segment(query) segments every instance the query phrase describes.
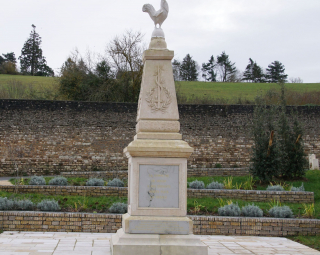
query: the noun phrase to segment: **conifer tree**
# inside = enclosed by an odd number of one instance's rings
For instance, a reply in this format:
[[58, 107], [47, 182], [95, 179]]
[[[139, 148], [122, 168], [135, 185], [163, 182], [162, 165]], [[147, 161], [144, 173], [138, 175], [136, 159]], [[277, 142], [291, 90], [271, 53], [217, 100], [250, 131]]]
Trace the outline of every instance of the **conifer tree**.
[[246, 68], [245, 73], [244, 71], [243, 76], [244, 77], [242, 80], [250, 81], [256, 83], [260, 82], [265, 82], [265, 76], [263, 72], [261, 67], [254, 61], [250, 58], [249, 59], [249, 63]]
[[207, 81], [216, 82], [216, 77], [217, 75], [215, 70], [216, 64], [213, 56], [211, 56], [208, 62], [209, 63], [203, 63], [202, 66], [202, 70], [201, 68], [202, 73], [202, 77]]
[[183, 60], [180, 66], [180, 76], [181, 80], [188, 81], [197, 81], [198, 79], [198, 77], [197, 64], [195, 60], [194, 61], [190, 55], [191, 54], [187, 54]]
[[25, 43], [21, 51], [21, 56], [19, 57], [21, 69], [21, 72], [25, 74], [29, 74], [33, 76], [35, 75], [42, 76], [53, 76], [54, 74], [53, 70], [48, 66], [47, 65], [45, 57], [43, 55], [41, 47], [40, 49], [41, 41], [42, 43], [41, 38], [35, 29], [37, 27], [34, 25], [32, 25], [32, 30], [29, 37]]
[[287, 82], [287, 78], [288, 76], [289, 75], [285, 74], [285, 69], [284, 65], [280, 62], [279, 61], [275, 61], [271, 63], [266, 70], [266, 77], [268, 80], [268, 82], [275, 83], [283, 83]]
[[220, 69], [221, 81], [223, 82], [227, 82], [229, 77], [231, 77], [235, 72], [236, 74], [237, 70], [235, 66], [235, 63], [232, 63], [229, 58], [229, 54], [228, 56], [225, 52], [222, 52], [222, 54], [218, 56], [217, 57], [217, 64]]

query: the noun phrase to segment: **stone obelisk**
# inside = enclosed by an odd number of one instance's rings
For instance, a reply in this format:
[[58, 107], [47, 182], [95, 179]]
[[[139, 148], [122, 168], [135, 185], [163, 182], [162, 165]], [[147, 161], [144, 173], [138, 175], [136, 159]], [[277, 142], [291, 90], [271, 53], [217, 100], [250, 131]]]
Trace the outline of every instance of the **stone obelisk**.
[[[134, 140], [123, 150], [128, 159], [128, 213], [122, 216], [122, 227], [111, 239], [111, 249], [113, 255], [181, 255], [208, 255], [208, 249], [193, 232], [193, 223], [187, 216], [187, 159], [194, 150], [183, 140], [180, 132], [179, 116], [171, 61], [174, 56], [174, 52], [167, 49], [164, 34], [161, 28], [155, 28], [149, 47], [143, 54], [144, 68], [138, 106], [136, 133]], [[168, 13], [168, 5], [166, 0], [161, 0], [161, 14], [154, 18], [155, 25], [162, 24]], [[144, 5], [143, 10], [147, 12], [151, 9], [150, 5]], [[158, 18], [165, 12], [162, 20]], [[154, 12], [149, 12], [153, 19]]]

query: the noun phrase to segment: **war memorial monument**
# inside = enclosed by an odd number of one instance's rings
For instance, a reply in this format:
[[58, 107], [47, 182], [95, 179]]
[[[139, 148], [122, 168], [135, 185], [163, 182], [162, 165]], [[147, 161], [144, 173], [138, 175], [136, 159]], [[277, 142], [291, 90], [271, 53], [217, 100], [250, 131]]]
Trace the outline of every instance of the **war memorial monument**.
[[194, 150], [183, 140], [180, 132], [179, 116], [171, 61], [174, 56], [174, 52], [167, 49], [164, 33], [161, 26], [168, 15], [169, 9], [166, 0], [161, 0], [161, 9], [157, 12], [150, 3], [143, 6], [143, 11], [148, 13], [154, 22], [155, 26], [149, 47], [143, 54], [144, 67], [138, 106], [136, 132], [134, 139], [123, 151], [128, 158], [128, 213], [122, 216], [122, 226], [112, 238], [111, 243], [111, 249], [113, 255], [198, 255], [208, 255], [208, 247], [201, 242], [198, 236], [193, 235], [193, 223], [187, 216], [187, 159]]

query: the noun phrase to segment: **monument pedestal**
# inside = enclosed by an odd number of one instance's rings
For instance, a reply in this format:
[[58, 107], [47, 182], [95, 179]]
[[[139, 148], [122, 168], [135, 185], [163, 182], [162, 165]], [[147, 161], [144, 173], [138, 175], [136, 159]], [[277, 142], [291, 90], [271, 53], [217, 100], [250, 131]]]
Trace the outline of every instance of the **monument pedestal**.
[[208, 255], [208, 247], [202, 243], [198, 237], [194, 235], [179, 235], [139, 234], [128, 234], [123, 231], [123, 229], [119, 229], [116, 234], [112, 236], [111, 242], [111, 246], [112, 254], [133, 255]]
[[113, 255], [145, 255], [208, 255], [208, 247], [200, 241], [199, 237], [193, 235], [193, 223], [187, 216], [187, 159], [194, 150], [181, 137], [178, 109], [171, 61], [174, 55], [172, 51], [167, 50], [164, 38], [152, 38], [149, 48], [143, 53], [144, 68], [138, 106], [136, 133], [134, 140], [123, 150], [128, 159], [128, 213], [123, 215], [122, 228], [112, 237], [111, 248]]

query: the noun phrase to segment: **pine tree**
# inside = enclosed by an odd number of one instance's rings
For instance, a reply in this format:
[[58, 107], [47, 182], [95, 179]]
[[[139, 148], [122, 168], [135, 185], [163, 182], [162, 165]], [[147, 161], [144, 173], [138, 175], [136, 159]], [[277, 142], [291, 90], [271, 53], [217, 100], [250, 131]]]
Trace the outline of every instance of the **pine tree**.
[[174, 79], [175, 81], [179, 81], [180, 79], [180, 68], [181, 64], [178, 60], [174, 59], [172, 63], [173, 73]]
[[216, 67], [215, 61], [213, 56], [211, 56], [208, 62], [209, 63], [204, 63], [202, 64], [202, 68], [201, 70], [203, 74], [202, 75], [203, 78], [207, 81], [216, 82], [216, 77], [217, 75], [215, 71], [215, 65]]
[[224, 52], [222, 52], [222, 54], [218, 56], [217, 57], [217, 65], [218, 65], [220, 69], [221, 81], [223, 82], [227, 82], [229, 77], [233, 74], [236, 73], [237, 70], [235, 66], [235, 63], [233, 63], [229, 60], [229, 56]]
[[29, 37], [25, 43], [21, 51], [21, 56], [19, 57], [21, 69], [21, 72], [26, 74], [42, 76], [53, 76], [54, 74], [53, 70], [48, 66], [47, 66], [45, 57], [42, 54], [42, 50], [40, 47], [42, 40], [41, 42], [41, 37], [39, 35], [35, 30], [36, 26], [32, 24], [32, 30]]
[[266, 77], [268, 80], [268, 82], [275, 83], [283, 83], [287, 82], [287, 78], [288, 76], [289, 75], [285, 74], [285, 69], [284, 65], [280, 62], [279, 61], [275, 61], [271, 63], [266, 70]]
[[255, 83], [260, 82], [265, 82], [265, 77], [263, 73], [262, 68], [254, 61], [250, 58], [249, 59], [249, 63], [246, 68], [245, 72], [243, 74], [244, 78], [242, 80], [250, 81]]
[[181, 80], [188, 81], [196, 81], [198, 80], [198, 76], [197, 65], [196, 61], [192, 59], [192, 58], [188, 53], [183, 60], [180, 66], [180, 76]]

